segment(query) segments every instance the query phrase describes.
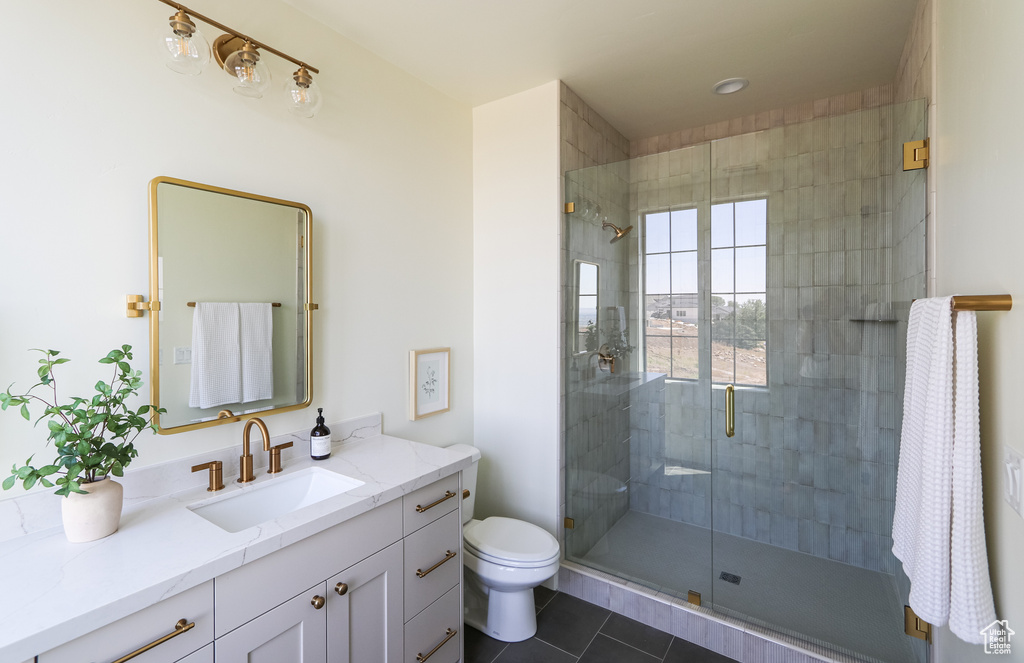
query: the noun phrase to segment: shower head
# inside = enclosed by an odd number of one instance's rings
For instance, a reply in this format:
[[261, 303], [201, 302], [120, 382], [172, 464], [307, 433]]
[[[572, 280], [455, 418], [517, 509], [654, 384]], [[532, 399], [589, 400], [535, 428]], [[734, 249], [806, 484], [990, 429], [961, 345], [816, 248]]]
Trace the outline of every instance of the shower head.
[[621, 229], [615, 225], [607, 221], [603, 224], [602, 229], [607, 228], [612, 228], [616, 234], [615, 237], [610, 240], [611, 243], [614, 243], [621, 239], [626, 235], [633, 229], [632, 224], [624, 229]]

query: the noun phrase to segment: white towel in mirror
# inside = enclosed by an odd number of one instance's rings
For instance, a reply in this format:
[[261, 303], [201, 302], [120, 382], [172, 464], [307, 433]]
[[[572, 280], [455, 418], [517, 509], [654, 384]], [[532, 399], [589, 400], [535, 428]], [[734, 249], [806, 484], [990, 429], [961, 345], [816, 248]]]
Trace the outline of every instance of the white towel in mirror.
[[272, 344], [273, 332], [272, 307], [270, 303], [239, 303], [242, 401], [244, 403], [273, 398], [273, 348]]
[[203, 408], [241, 402], [242, 392], [240, 338], [239, 333], [239, 306], [235, 303], [219, 303], [197, 302], [193, 318], [191, 380], [189, 406]]

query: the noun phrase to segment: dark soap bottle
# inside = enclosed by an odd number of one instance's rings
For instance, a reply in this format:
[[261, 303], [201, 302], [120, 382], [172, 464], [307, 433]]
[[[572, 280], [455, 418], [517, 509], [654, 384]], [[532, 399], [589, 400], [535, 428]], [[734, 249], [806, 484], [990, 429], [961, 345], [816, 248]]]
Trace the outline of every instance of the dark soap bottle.
[[331, 433], [329, 428], [324, 424], [323, 409], [318, 407], [318, 416], [316, 420], [316, 426], [311, 430], [310, 437], [310, 455], [315, 460], [324, 460], [330, 457], [331, 453]]

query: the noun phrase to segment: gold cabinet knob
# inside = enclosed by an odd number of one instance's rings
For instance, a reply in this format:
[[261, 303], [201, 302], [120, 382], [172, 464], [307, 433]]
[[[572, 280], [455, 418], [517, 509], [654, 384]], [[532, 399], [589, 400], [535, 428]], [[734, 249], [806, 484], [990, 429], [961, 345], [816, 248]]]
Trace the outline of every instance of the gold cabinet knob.
[[338, 595], [343, 596], [347, 593], [349, 588], [347, 584], [343, 582], [340, 582], [336, 584], [335, 590]]
[[315, 595], [311, 601], [311, 605], [318, 610], [324, 607], [325, 603], [325, 598], [318, 595]]

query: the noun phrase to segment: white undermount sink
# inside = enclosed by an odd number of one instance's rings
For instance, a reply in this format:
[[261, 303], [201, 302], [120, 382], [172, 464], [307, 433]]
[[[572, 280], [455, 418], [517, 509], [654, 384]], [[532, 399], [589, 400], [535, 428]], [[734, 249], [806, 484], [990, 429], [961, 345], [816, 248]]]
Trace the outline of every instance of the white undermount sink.
[[264, 482], [230, 495], [187, 506], [192, 512], [228, 532], [234, 533], [296, 511], [329, 498], [342, 494], [363, 485], [363, 481], [320, 468], [312, 467], [287, 475], [268, 479]]

